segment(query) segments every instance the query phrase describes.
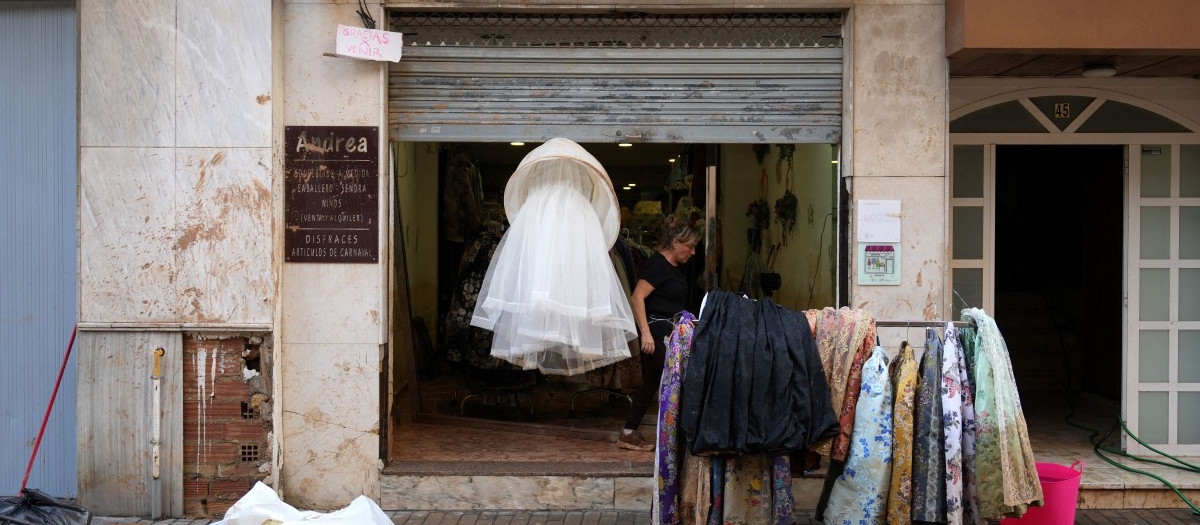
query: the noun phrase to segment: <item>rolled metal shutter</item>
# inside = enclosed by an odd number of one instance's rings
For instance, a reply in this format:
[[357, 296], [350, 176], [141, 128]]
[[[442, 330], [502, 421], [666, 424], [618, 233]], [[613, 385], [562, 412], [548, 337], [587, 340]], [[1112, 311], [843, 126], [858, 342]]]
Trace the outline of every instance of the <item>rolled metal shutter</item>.
[[392, 29], [405, 33], [404, 58], [390, 70], [389, 111], [391, 138], [403, 141], [543, 141], [560, 135], [584, 142], [745, 143], [835, 143], [840, 141], [842, 104], [842, 56], [839, 15], [768, 15], [645, 16], [608, 19], [598, 16], [439, 15], [393, 15]]
[[[5, 72], [0, 82], [0, 166], [0, 218], [0, 296], [0, 353], [5, 359], [0, 371], [0, 442], [5, 448], [0, 457], [0, 496], [15, 495], [21, 486], [57, 380], [77, 314], [77, 189], [76, 104], [78, 86], [76, 16], [73, 2], [0, 2], [0, 70]], [[76, 452], [76, 351], [67, 362], [27, 485], [58, 497], [73, 498], [77, 495]]]

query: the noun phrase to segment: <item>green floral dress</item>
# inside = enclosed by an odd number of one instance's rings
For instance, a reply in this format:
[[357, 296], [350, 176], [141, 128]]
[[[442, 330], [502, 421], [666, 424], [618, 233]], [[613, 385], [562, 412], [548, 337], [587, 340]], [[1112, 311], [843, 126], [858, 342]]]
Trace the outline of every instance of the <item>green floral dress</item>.
[[1022, 516], [1030, 505], [1040, 505], [1043, 497], [1025, 421], [1006, 345], [994, 320], [979, 308], [962, 310], [962, 319], [974, 324], [976, 330], [972, 345], [974, 352], [975, 403], [977, 431], [975, 446], [976, 487], [979, 501], [979, 518], [992, 519]]

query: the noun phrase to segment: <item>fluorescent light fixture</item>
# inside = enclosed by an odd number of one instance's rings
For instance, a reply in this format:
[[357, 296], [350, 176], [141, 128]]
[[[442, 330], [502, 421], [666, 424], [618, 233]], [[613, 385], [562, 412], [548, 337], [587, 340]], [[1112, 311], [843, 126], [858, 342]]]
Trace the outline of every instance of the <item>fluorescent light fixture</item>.
[[833, 164], [839, 164], [839, 160], [835, 159], [830, 162]]
[[628, 183], [627, 186], [631, 187], [635, 187], [636, 185], [636, 183]]
[[630, 190], [633, 189], [629, 186], [625, 186], [624, 185], [623, 190]]
[[618, 143], [618, 146], [621, 147], [631, 147], [633, 143], [623, 142], [622, 143]]
[[1082, 76], [1088, 78], [1102, 78], [1113, 77], [1116, 73], [1115, 65], [1107, 64], [1088, 64], [1083, 66]]
[[668, 159], [669, 164], [670, 163], [672, 163], [676, 162], [676, 160], [675, 158], [672, 158]]
[[523, 146], [526, 144], [524, 142], [514, 141], [515, 142], [510, 142], [510, 145], [513, 146], [518, 147]]

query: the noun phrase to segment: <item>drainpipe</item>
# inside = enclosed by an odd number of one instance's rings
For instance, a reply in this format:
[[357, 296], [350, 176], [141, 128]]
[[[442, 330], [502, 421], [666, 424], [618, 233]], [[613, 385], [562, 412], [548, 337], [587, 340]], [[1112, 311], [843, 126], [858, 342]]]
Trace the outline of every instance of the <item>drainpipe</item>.
[[150, 501], [150, 518], [157, 520], [162, 517], [161, 480], [161, 421], [162, 417], [161, 404], [161, 362], [166, 350], [160, 347], [153, 351], [153, 371], [151, 377], [151, 400], [152, 404], [151, 417], [151, 452], [152, 476], [149, 493]]

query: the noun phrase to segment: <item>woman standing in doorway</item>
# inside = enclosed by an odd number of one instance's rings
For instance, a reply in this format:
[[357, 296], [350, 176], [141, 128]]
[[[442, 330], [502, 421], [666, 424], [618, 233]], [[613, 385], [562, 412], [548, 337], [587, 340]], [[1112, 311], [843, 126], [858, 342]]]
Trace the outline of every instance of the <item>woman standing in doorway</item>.
[[649, 451], [655, 448], [655, 441], [645, 439], [637, 429], [651, 404], [657, 400], [666, 351], [664, 340], [673, 328], [672, 319], [675, 314], [685, 309], [688, 292], [688, 283], [680, 267], [691, 258], [700, 239], [699, 233], [686, 218], [671, 215], [667, 219], [655, 253], [643, 264], [631, 297], [631, 305], [639, 333], [640, 356], [642, 368], [642, 382], [632, 401], [630, 413], [618, 442], [619, 447], [630, 450]]

